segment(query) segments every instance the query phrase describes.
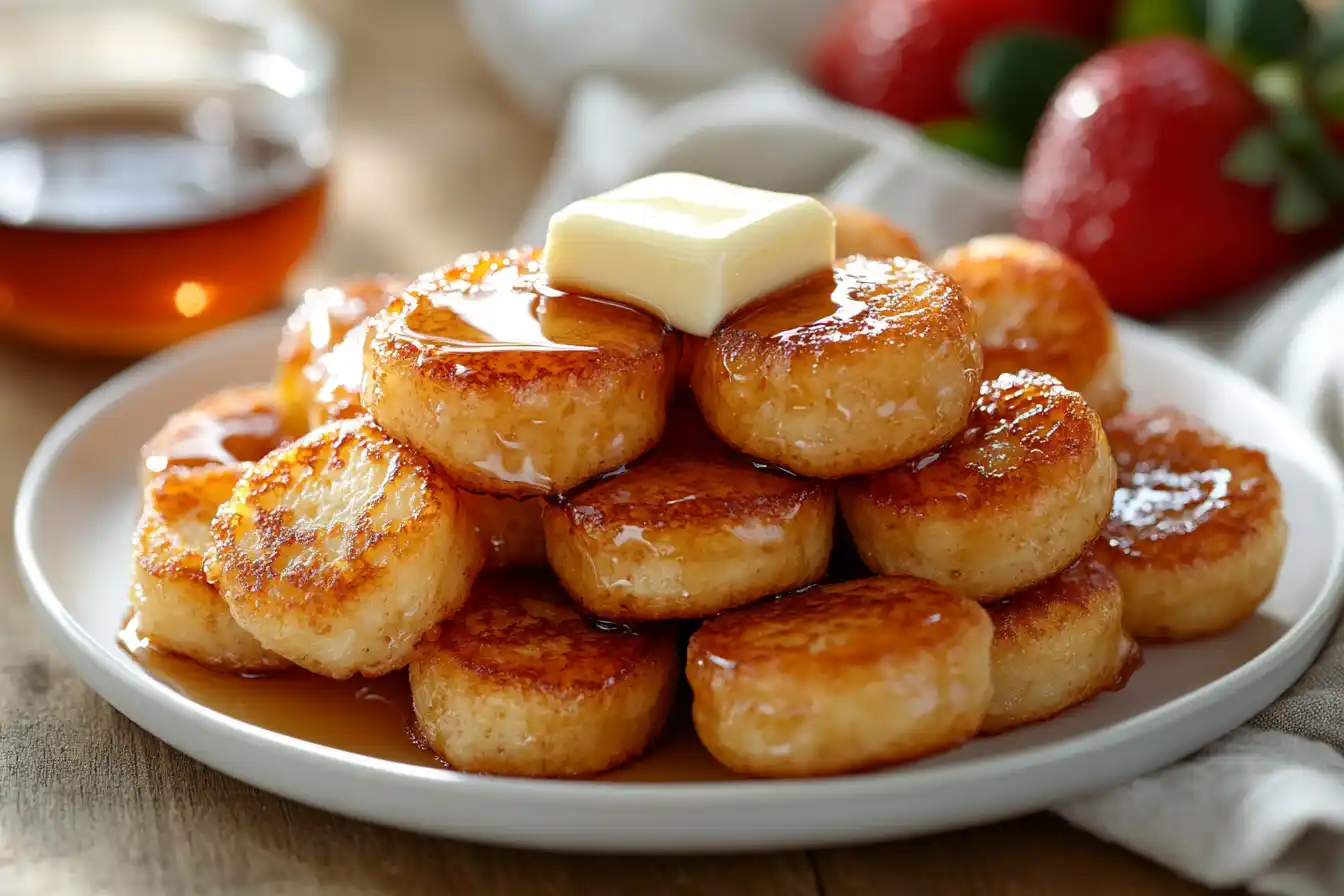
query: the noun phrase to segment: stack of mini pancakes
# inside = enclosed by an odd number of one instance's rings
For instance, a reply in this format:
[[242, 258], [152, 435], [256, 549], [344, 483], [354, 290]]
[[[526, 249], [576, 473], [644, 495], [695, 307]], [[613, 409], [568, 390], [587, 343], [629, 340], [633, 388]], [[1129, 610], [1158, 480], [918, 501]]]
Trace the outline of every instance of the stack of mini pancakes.
[[[552, 289], [535, 250], [472, 254], [414, 280], [383, 278], [310, 292], [285, 329], [273, 384], [228, 390], [176, 415], [145, 447], [145, 507], [135, 540], [133, 600], [141, 634], [157, 647], [230, 672], [269, 673], [296, 666], [327, 677], [380, 676], [406, 667], [423, 739], [455, 769], [526, 777], [594, 775], [634, 758], [654, 745], [686, 680], [698, 737], [724, 766], [756, 776], [821, 776], [907, 761], [1056, 714], [1124, 682], [1139, 663], [1138, 640], [1185, 641], [1219, 632], [1249, 616], [1272, 589], [1286, 541], [1278, 484], [1263, 455], [1228, 441], [1173, 408], [1127, 412], [1116, 331], [1104, 301], [1082, 268], [1047, 247], [1010, 237], [982, 237], [925, 263], [912, 239], [889, 221], [859, 209], [837, 209], [839, 263], [735, 313], [706, 340], [685, 336], [633, 307]], [[834, 560], [845, 552], [861, 558], [860, 571]]]

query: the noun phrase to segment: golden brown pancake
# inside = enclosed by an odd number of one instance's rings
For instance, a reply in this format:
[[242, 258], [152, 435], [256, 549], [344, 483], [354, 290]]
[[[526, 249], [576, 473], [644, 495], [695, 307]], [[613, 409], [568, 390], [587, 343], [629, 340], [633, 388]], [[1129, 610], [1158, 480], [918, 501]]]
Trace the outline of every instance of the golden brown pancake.
[[965, 430], [934, 451], [894, 469], [843, 483], [840, 493], [841, 509], [865, 563], [875, 572], [923, 576], [981, 601], [1002, 597], [1054, 575], [1077, 558], [1097, 534], [1108, 513], [1116, 480], [1115, 465], [1099, 418], [1080, 396], [1045, 374], [1023, 372], [984, 383]]
[[589, 613], [614, 620], [696, 619], [815, 582], [826, 572], [835, 518], [834, 496], [828, 484], [758, 467], [718, 442], [690, 407], [674, 414], [668, 436], [656, 450], [626, 470], [581, 488], [543, 512], [550, 564], [576, 602]]
[[1012, 596], [984, 605], [994, 624], [994, 639], [991, 653], [994, 694], [981, 731], [990, 734], [1049, 718], [1100, 693], [1121, 688], [1140, 663], [1141, 653], [1122, 626], [1123, 598], [1117, 579], [1089, 552], [1059, 574]]
[[876, 259], [899, 257], [918, 259], [922, 258], [922, 251], [912, 235], [879, 213], [868, 209], [848, 204], [827, 202], [836, 220], [836, 258], [843, 258], [853, 255], [860, 255]]
[[264, 648], [231, 618], [228, 607], [204, 575], [204, 557], [211, 546], [210, 523], [219, 505], [230, 496], [240, 473], [238, 468], [214, 465], [196, 468], [176, 468], [154, 478], [145, 490], [143, 511], [135, 533], [130, 601], [138, 616], [137, 629], [156, 649], [188, 657], [202, 664], [228, 672], [267, 672], [289, 667], [289, 662]]
[[698, 353], [691, 384], [707, 423], [725, 442], [752, 456], [808, 477], [836, 478], [889, 468], [948, 439], [964, 426], [983, 369], [971, 309], [954, 282], [920, 263], [909, 259], [873, 260], [857, 257], [836, 264], [833, 272], [813, 277], [755, 303], [724, 322]]
[[1123, 410], [1127, 395], [1121, 379], [1121, 359], [1116, 328], [1107, 303], [1085, 269], [1050, 246], [1013, 236], [984, 236], [946, 251], [931, 264], [960, 284], [978, 315], [977, 331], [984, 353], [986, 379], [1026, 369], [1053, 375], [1067, 387], [1080, 393], [1104, 421]]
[[788, 777], [836, 774], [907, 761], [956, 746], [978, 732], [991, 696], [990, 663], [991, 622], [982, 607], [934, 583], [908, 577], [878, 577], [808, 589], [708, 619], [689, 641], [686, 673], [694, 696], [693, 719], [702, 742], [719, 761], [736, 771], [750, 775]]
[[383, 428], [421, 449], [467, 489], [520, 496], [561, 492], [639, 456], [661, 436], [675, 370], [675, 337], [661, 322], [631, 307], [554, 290], [546, 284], [538, 251], [517, 250], [506, 253], [476, 253], [421, 279], [375, 318], [367, 350], [363, 404]]
[[436, 638], [426, 641], [409, 669], [417, 723], [427, 743], [453, 767], [469, 772], [536, 777], [590, 776], [623, 763], [641, 754], [661, 732], [672, 705], [680, 673], [674, 630], [657, 626], [639, 629], [593, 623], [580, 615], [551, 577], [539, 575], [491, 574], [479, 580], [466, 610], [444, 625]]
[[1107, 423], [1119, 470], [1119, 483], [1099, 548], [1099, 557], [1113, 570], [1124, 592], [1126, 629], [1140, 639], [1178, 641], [1211, 635], [1232, 627], [1253, 613], [1272, 590], [1283, 560], [1287, 535], [1279, 483], [1263, 452], [1234, 444], [1199, 421], [1171, 408], [1145, 412], [1128, 412]]
[[479, 539], [454, 487], [442, 472], [413, 448], [390, 437], [365, 417], [324, 426], [273, 452], [247, 470], [212, 522], [213, 547], [206, 557], [206, 571], [238, 623], [268, 649], [317, 674], [341, 680], [359, 674], [373, 678], [407, 665], [418, 640], [461, 607], [483, 562]]

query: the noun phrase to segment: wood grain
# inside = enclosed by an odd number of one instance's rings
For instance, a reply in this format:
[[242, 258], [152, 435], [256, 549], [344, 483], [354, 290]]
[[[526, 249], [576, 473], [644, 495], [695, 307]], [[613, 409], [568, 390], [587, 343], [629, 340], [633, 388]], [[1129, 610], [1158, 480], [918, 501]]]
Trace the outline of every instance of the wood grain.
[[[0, 894], [73, 894], [77, 896], [177, 896], [200, 893], [331, 894], [437, 893], [454, 894], [768, 894], [772, 896], [911, 894], [1171, 894], [1205, 891], [1045, 815], [962, 833], [885, 846], [749, 857], [636, 859], [552, 856], [439, 841], [350, 821], [262, 793], [215, 773], [146, 735], [93, 695], [54, 654], [23, 599], [11, 550], [0, 550]], [[460, 34], [452, 4], [430, 0], [392, 4], [313, 0], [313, 9], [342, 39], [346, 71], [333, 223], [304, 276], [314, 278], [373, 270], [419, 271], [462, 251], [505, 242], [550, 154], [551, 134], [512, 111]], [[24, 463], [45, 430], [79, 397], [115, 371], [116, 364], [52, 358], [15, 346], [0, 346], [0, 507], [11, 507]], [[10, 513], [0, 514], [0, 542], [13, 543]]]

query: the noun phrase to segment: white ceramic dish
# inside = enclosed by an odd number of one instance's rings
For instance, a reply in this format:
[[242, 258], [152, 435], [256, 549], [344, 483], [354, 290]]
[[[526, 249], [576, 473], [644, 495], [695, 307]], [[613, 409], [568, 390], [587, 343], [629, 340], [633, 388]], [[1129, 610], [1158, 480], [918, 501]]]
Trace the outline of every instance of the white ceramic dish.
[[1049, 722], [971, 744], [951, 753], [895, 770], [833, 779], [656, 784], [517, 780], [472, 776], [366, 758], [260, 729], [196, 704], [152, 678], [116, 646], [115, 634], [126, 606], [128, 540], [136, 511], [135, 473], [139, 444], [170, 412], [214, 388], [267, 375], [279, 322], [272, 318], [247, 322], [151, 359], [103, 386], [74, 408], [43, 441], [23, 482], [16, 515], [17, 555], [35, 606], [63, 654], [83, 679], [137, 724], [205, 764], [264, 789], [347, 815], [439, 835], [510, 845], [577, 851], [730, 851], [836, 844], [919, 834], [1012, 816], [1113, 785], [1177, 759], [1240, 724], [1289, 686], [1320, 648], [1338, 612], [1344, 530], [1344, 487], [1330, 452], [1266, 392], [1173, 338], [1127, 323], [1121, 331], [1130, 384], [1137, 406], [1168, 402], [1200, 414], [1236, 438], [1268, 448], [1283, 484], [1292, 537], [1278, 588], [1257, 616], [1231, 633], [1195, 645], [1153, 649], [1127, 689], [1098, 699]]
[[1344, 446], [1344, 348], [1339, 340], [1344, 333], [1344, 288], [1337, 288], [1307, 314], [1303, 325], [1284, 349], [1272, 387], [1291, 411], [1337, 445]]
[[[1239, 335], [1223, 353], [1231, 366], [1259, 382], [1268, 384], [1280, 395], [1276, 382], [1286, 361], [1294, 357], [1289, 345], [1312, 332], [1305, 323], [1319, 307], [1344, 300], [1344, 250], [1339, 250], [1309, 266], [1263, 297], [1265, 301], [1247, 321], [1236, 326]], [[1315, 333], [1333, 341], [1339, 330]]]

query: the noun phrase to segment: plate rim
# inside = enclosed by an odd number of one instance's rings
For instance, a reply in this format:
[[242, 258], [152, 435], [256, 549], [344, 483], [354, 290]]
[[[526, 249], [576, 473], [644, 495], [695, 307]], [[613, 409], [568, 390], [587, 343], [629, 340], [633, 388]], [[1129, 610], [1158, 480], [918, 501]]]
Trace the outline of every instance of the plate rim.
[[1283, 347], [1283, 360], [1269, 382], [1276, 396], [1319, 435], [1328, 440], [1339, 438], [1339, 434], [1328, 429], [1328, 421], [1338, 419], [1340, 414], [1338, 387], [1341, 383], [1340, 372], [1344, 370], [1344, 359], [1323, 350], [1329, 347], [1321, 343], [1329, 334], [1339, 332], [1339, 324], [1344, 324], [1344, 287], [1330, 294], [1316, 305], [1303, 317], [1301, 327]]
[[[1324, 584], [1304, 614], [1263, 652], [1227, 674], [1157, 706], [1096, 731], [1073, 735], [1005, 756], [986, 756], [926, 769], [884, 769], [847, 776], [804, 779], [764, 779], [716, 782], [630, 782], [492, 777], [405, 764], [337, 749], [254, 725], [195, 702], [143, 671], [130, 668], [72, 616], [43, 572], [35, 550], [33, 529], [43, 488], [61, 455], [91, 421], [133, 394], [142, 383], [159, 378], [165, 368], [215, 355], [277, 320], [274, 311], [200, 336], [143, 360], [110, 378], [70, 408], [41, 440], [22, 476], [14, 514], [14, 537], [20, 577], [35, 609], [68, 662], [78, 669], [85, 660], [141, 700], [157, 704], [178, 723], [200, 726], [210, 734], [266, 751], [280, 750], [330, 773], [382, 780], [386, 776], [476, 798], [522, 797], [534, 804], [545, 800], [553, 807], [585, 804], [593, 808], [678, 807], [764, 809], [824, 795], [829, 800], [859, 798], [883, 791], [889, 796], [913, 778], [923, 787], [973, 784], [1076, 758], [1077, 754], [1111, 749], [1169, 727], [1215, 704], [1220, 693], [1243, 690], [1295, 660], [1338, 617], [1344, 598], [1344, 552], [1331, 553]], [[1186, 341], [1146, 325], [1120, 319], [1118, 326], [1233, 378], [1290, 414], [1283, 402], [1258, 383]], [[1299, 421], [1328, 467], [1316, 472], [1331, 478], [1331, 516], [1344, 530], [1344, 479], [1338, 461], [1310, 427]], [[81, 675], [87, 685], [116, 706], [101, 684]], [[70, 658], [69, 650], [80, 652], [80, 662]]]

